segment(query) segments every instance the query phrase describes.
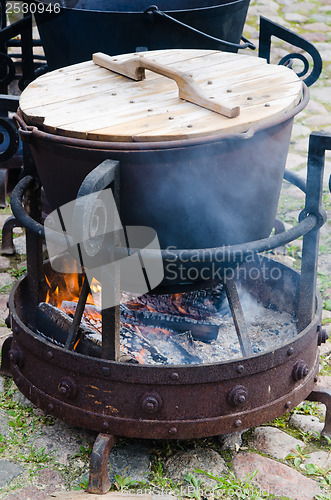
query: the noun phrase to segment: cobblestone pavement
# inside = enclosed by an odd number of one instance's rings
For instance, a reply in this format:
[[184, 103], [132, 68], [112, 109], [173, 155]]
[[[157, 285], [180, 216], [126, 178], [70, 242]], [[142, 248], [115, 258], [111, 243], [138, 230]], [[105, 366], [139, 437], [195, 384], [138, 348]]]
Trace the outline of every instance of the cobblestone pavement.
[[[298, 499], [331, 499], [331, 478], [327, 471], [331, 468], [330, 442], [320, 436], [325, 409], [323, 405], [303, 402], [298, 408], [286, 416], [264, 426], [252, 429], [243, 434], [179, 443], [121, 440], [111, 456], [111, 465], [113, 488], [123, 492], [133, 490], [136, 482], [147, 481], [146, 499], [167, 492], [174, 496], [203, 497], [240, 498], [234, 494], [240, 490], [243, 498], [271, 498], [267, 493], [276, 497]], [[0, 378], [0, 498], [10, 500], [57, 498], [95, 498], [79, 488], [86, 486], [89, 452], [95, 438], [95, 434], [65, 424], [46, 415], [21, 396], [9, 379]], [[329, 0], [302, 1], [282, 0], [260, 0], [251, 2], [244, 34], [253, 41], [257, 40], [259, 16], [263, 15], [303, 35], [319, 49], [324, 62], [322, 75], [310, 90], [311, 99], [307, 107], [295, 120], [287, 166], [291, 170], [305, 176], [309, 135], [312, 131], [325, 131], [331, 133], [331, 42], [331, 6]], [[321, 230], [319, 266], [319, 285], [324, 303], [323, 320], [330, 333], [331, 303], [331, 224], [330, 219]], [[9, 334], [4, 322], [9, 289], [24, 267], [25, 255], [12, 258], [0, 257], [0, 343]], [[296, 222], [303, 200], [297, 189], [284, 182], [279, 207], [279, 216], [288, 226]], [[321, 383], [331, 388], [331, 373], [330, 360], [331, 342], [321, 348]], [[282, 260], [296, 267], [300, 265], [301, 241], [297, 240], [288, 246]], [[331, 170], [331, 154], [327, 151], [325, 165], [323, 206], [330, 213], [330, 197], [327, 186]], [[201, 474], [194, 479], [183, 480], [183, 473], [193, 473], [196, 467], [219, 477], [226, 477], [221, 490], [214, 489], [221, 483]], [[272, 46], [272, 62], [276, 63], [288, 50], [284, 44], [275, 40]], [[257, 474], [249, 486], [239, 483], [239, 479], [258, 470]], [[4, 222], [7, 213], [1, 213], [0, 224]], [[237, 480], [230, 479], [229, 472], [234, 472]], [[199, 491], [199, 480], [205, 483]]]

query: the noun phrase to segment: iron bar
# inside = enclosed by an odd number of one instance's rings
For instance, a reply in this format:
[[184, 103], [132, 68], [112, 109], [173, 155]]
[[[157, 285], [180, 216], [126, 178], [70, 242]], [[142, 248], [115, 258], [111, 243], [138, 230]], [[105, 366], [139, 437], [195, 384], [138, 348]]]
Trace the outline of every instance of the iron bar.
[[[247, 255], [271, 250], [290, 242], [302, 236], [312, 230], [318, 223], [317, 217], [313, 214], [310, 214], [294, 227], [282, 233], [256, 241], [236, 245], [217, 247], [208, 249], [207, 257], [204, 249], [166, 250], [162, 250], [162, 257], [164, 261], [176, 262], [180, 263], [182, 258], [185, 263], [194, 258], [196, 262], [211, 262], [215, 261], [215, 256], [225, 262], [234, 262], [237, 255]], [[35, 180], [30, 176], [25, 176], [15, 187], [12, 194], [11, 201], [12, 211], [21, 224], [40, 237], [44, 239], [45, 235], [44, 225], [40, 224], [27, 215], [22, 205], [22, 199], [26, 190]], [[127, 255], [127, 248], [116, 247], [116, 257], [120, 258]], [[148, 258], [152, 259], [154, 254], [158, 259], [160, 255], [152, 250], [146, 249], [145, 251]], [[139, 251], [136, 249], [132, 249], [132, 252]]]
[[34, 63], [32, 35], [32, 18], [31, 14], [24, 14], [23, 20], [25, 21], [24, 26], [21, 31], [22, 62], [22, 76], [18, 84], [21, 91], [35, 78], [34, 69]]
[[11, 198], [11, 206], [13, 213], [22, 226], [26, 228], [29, 232], [42, 239], [46, 238], [45, 237], [45, 231], [44, 226], [29, 215], [27, 213], [23, 205], [23, 198], [29, 189], [36, 185], [38, 181], [30, 175], [25, 175], [18, 183], [13, 190]]
[[299, 216], [299, 220], [306, 218], [312, 214], [317, 218], [318, 223], [311, 231], [304, 235], [303, 242], [301, 271], [299, 301], [297, 314], [298, 322], [298, 327], [300, 331], [310, 323], [315, 311], [315, 296], [317, 273], [317, 266], [319, 246], [319, 230], [326, 220], [326, 215], [322, 209], [323, 178], [325, 155], [325, 150], [331, 149], [331, 136], [324, 133], [313, 132], [310, 136], [309, 145], [307, 171], [306, 196], [305, 207]]
[[10, 335], [4, 342], [1, 349], [1, 356], [0, 375], [10, 377], [12, 376], [9, 355], [9, 351], [10, 353], [13, 337], [13, 335]]
[[[26, 235], [27, 273], [29, 292], [31, 296], [32, 306], [29, 310], [29, 322], [34, 322], [35, 317], [38, 305], [41, 299], [42, 288], [41, 286], [45, 279], [42, 267], [43, 263], [42, 240], [27, 228]], [[33, 220], [41, 221], [42, 214], [41, 209], [41, 188], [40, 184], [35, 183], [27, 189], [24, 200], [27, 211]]]
[[284, 178], [285, 180], [299, 188], [304, 193], [306, 193], [306, 180], [300, 176], [293, 172], [287, 169], [286, 169], [284, 173]]
[[[110, 276], [101, 270], [99, 279], [102, 289], [102, 359], [119, 360], [120, 354], [120, 285], [119, 266], [115, 266], [114, 272]], [[119, 161], [105, 160], [91, 172], [87, 175], [80, 187], [77, 197], [78, 200], [83, 197], [103, 190], [112, 185], [115, 202], [119, 209]], [[111, 262], [115, 262], [115, 255], [116, 247], [107, 249], [106, 259], [101, 259], [98, 253], [98, 261], [107, 263]], [[81, 216], [82, 212], [86, 207], [78, 205], [78, 210], [74, 212], [74, 226], [81, 224]], [[109, 304], [115, 305], [109, 308]]]
[[78, 303], [75, 312], [73, 320], [64, 348], [67, 349], [72, 350], [77, 340], [79, 333], [79, 329], [84, 310], [86, 303], [87, 298], [90, 292], [90, 288], [88, 280], [85, 274], [85, 278], [80, 292], [79, 297]]
[[239, 298], [236, 284], [234, 278], [229, 276], [225, 273], [223, 281], [224, 287], [227, 297], [231, 312], [235, 327], [243, 357], [252, 356], [253, 352], [251, 343], [249, 339], [247, 325], [243, 313], [241, 305]]
[[15, 112], [16, 112], [19, 105], [19, 96], [10, 95], [4, 94], [0, 94], [0, 112], [1, 114], [4, 110], [7, 116], [8, 111]]
[[[4, 168], [0, 168], [0, 208], [5, 208], [7, 203], [7, 194], [8, 174], [8, 169]], [[1, 119], [0, 117], [0, 121], [1, 123]]]
[[120, 308], [119, 304], [120, 300], [119, 297], [120, 293], [119, 274], [117, 271], [116, 275], [112, 281], [105, 281], [101, 282], [102, 290], [102, 302], [107, 305], [110, 302], [117, 304], [112, 307], [103, 306], [101, 311], [102, 321], [102, 358], [112, 360], [118, 361], [120, 356]]

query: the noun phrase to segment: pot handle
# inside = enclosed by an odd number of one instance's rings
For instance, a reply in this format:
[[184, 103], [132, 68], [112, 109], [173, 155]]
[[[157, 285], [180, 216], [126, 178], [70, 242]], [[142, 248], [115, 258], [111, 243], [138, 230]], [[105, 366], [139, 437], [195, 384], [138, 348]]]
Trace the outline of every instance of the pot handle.
[[242, 49], [249, 48], [255, 51], [256, 47], [253, 43], [243, 36], [241, 36], [241, 40], [245, 42], [244, 44], [239, 44], [220, 39], [218, 38], [203, 32], [193, 27], [178, 20], [166, 13], [162, 11], [155, 5], [152, 5], [146, 9], [144, 13], [151, 15], [156, 15], [176, 24], [189, 30], [194, 33], [210, 40], [231, 48], [238, 49]]
[[215, 97], [208, 97], [202, 93], [200, 88], [194, 81], [191, 76], [187, 74], [156, 62], [142, 56], [118, 62], [118, 59], [100, 52], [93, 54], [93, 62], [98, 65], [137, 81], [145, 79], [145, 68], [156, 73], [174, 80], [177, 84], [179, 91], [179, 97], [184, 100], [188, 101], [230, 118], [237, 117], [240, 113], [240, 106], [231, 107], [212, 100]]

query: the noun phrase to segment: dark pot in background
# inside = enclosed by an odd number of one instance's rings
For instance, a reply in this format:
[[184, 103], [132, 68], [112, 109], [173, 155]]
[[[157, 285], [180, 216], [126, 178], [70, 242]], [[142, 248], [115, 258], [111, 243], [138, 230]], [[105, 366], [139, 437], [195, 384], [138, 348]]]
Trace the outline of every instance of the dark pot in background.
[[[213, 41], [188, 29], [156, 13], [145, 13], [152, 2], [148, 0], [115, 0], [82, 0], [69, 2], [60, 2], [68, 7], [62, 6], [59, 13], [36, 12], [35, 16], [48, 64], [50, 70], [80, 62], [90, 59], [92, 53], [100, 51], [109, 54], [129, 53], [141, 50], [150, 50], [170, 48], [193, 48], [223, 50], [236, 53], [237, 48]], [[157, 4], [158, 8], [180, 21], [217, 38], [238, 44], [240, 41], [250, 0], [160, 0]]]

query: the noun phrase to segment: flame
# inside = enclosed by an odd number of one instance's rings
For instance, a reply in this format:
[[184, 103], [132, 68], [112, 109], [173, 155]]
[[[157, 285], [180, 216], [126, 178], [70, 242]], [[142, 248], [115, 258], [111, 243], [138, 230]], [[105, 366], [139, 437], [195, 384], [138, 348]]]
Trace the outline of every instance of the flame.
[[[81, 275], [73, 273], [69, 274], [62, 274], [51, 279], [47, 275], [45, 278], [48, 288], [46, 295], [45, 302], [51, 304], [56, 307], [60, 308], [63, 301], [78, 302], [82, 284]], [[97, 280], [93, 278], [90, 288], [93, 293], [101, 292], [101, 285]], [[96, 305], [94, 299], [90, 292], [87, 299], [86, 304]]]
[[[84, 276], [78, 273], [69, 272], [67, 273], [55, 273], [51, 275], [45, 276], [46, 290], [46, 301], [73, 317], [76, 311], [76, 307], [82, 288]], [[160, 307], [158, 307], [157, 302], [154, 297], [148, 304], [149, 299], [147, 295], [145, 300], [135, 302], [132, 298], [128, 301], [123, 297], [125, 305], [130, 309], [135, 310], [147, 310], [155, 313], [164, 311], [164, 313], [171, 314], [171, 310], [176, 314], [186, 315], [190, 314], [185, 308], [185, 301], [182, 303], [182, 294], [172, 294], [168, 300], [160, 301]], [[82, 322], [88, 327], [97, 332], [102, 333], [102, 316], [100, 307], [102, 290], [100, 282], [93, 278], [90, 284], [90, 293], [87, 299], [83, 315]], [[164, 335], [164, 340], [173, 334], [168, 329], [144, 324], [139, 325], [127, 323], [123, 321], [121, 326], [126, 326], [131, 332], [143, 339], [151, 333], [156, 334], [160, 336]], [[145, 364], [149, 362], [149, 348], [143, 343], [144, 346], [138, 354], [136, 350], [133, 354], [127, 347], [121, 346], [121, 351], [126, 352], [135, 358], [141, 364]], [[76, 351], [80, 341], [78, 338], [72, 350]]]
[[100, 282], [94, 278], [93, 278], [91, 283], [90, 288], [93, 293], [100, 293], [102, 288]]
[[80, 341], [80, 338], [78, 338], [78, 339], [75, 343], [73, 347], [73, 350], [76, 351], [76, 349]]

